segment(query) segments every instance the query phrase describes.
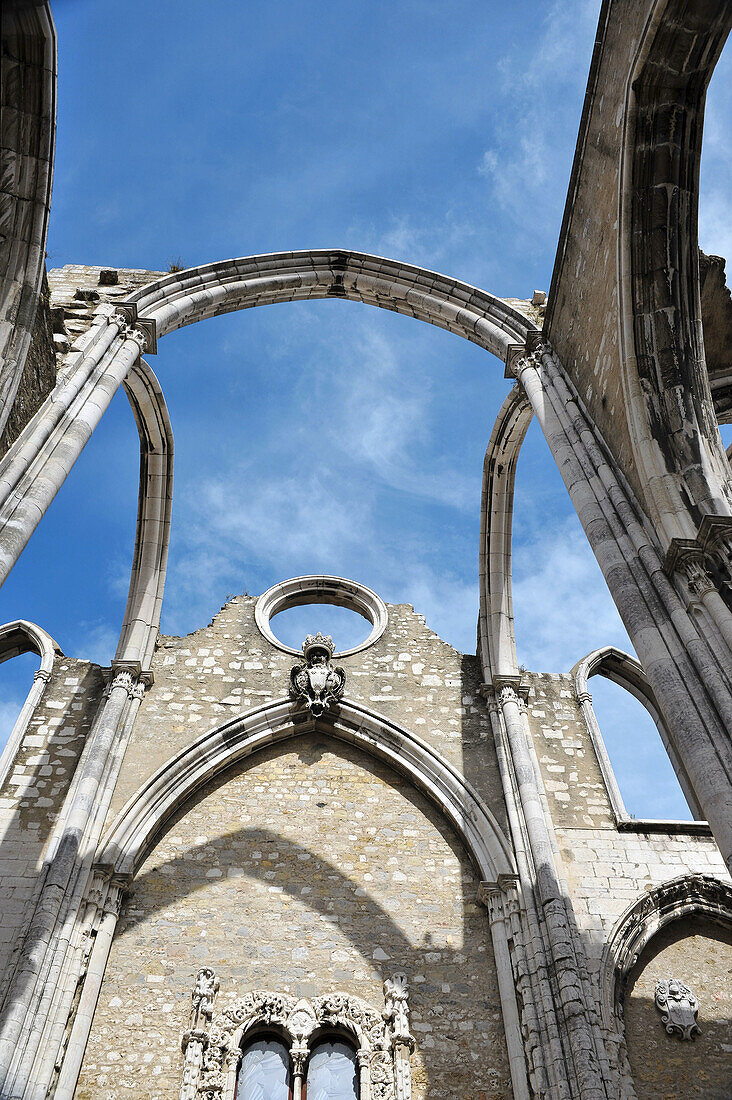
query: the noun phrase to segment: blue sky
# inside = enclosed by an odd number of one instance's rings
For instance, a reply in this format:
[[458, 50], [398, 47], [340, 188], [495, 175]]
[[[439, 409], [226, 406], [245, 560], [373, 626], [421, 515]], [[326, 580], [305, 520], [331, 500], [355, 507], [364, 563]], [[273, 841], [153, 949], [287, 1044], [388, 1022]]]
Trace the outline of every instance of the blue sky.
[[[131, 0], [121, 9], [100, 0], [55, 0], [59, 55], [58, 137], [48, 267], [79, 263], [159, 269], [281, 249], [344, 246], [420, 263], [507, 296], [527, 297], [549, 284], [599, 8], [596, 0], [503, 3], [477, 0], [330, 3]], [[305, 572], [333, 572], [373, 586], [388, 601], [413, 603], [440, 635], [463, 651], [474, 652], [477, 609], [477, 548], [482, 461], [491, 426], [508, 386], [499, 361], [454, 336], [396, 315], [340, 300], [248, 311], [196, 325], [165, 338], [152, 364], [163, 385], [172, 417], [176, 454], [173, 530], [163, 631], [182, 634], [206, 623], [231, 593], [262, 591], [275, 581]], [[138, 445], [131, 413], [120, 393], [0, 594], [0, 621], [24, 616], [49, 629], [68, 654], [110, 661], [124, 608], [135, 523]], [[521, 457], [516, 495], [514, 589], [520, 657], [530, 669], [564, 671], [600, 643], [630, 646], [539, 430], [533, 426]], [[598, 708], [628, 803], [638, 815], [677, 816], [683, 809], [672, 782], [649, 789], [648, 776], [670, 768], [654, 734], [647, 735], [648, 755], [639, 761], [637, 732], [644, 718], [635, 701], [595, 679]], [[732, 167], [725, 137], [732, 107], [722, 71], [713, 83], [703, 175], [701, 242], [708, 251], [732, 253], [725, 185]], [[296, 644], [306, 629], [326, 627], [343, 646], [355, 629], [345, 613], [310, 608], [274, 621]], [[0, 668], [0, 723], [10, 726], [24, 696], [33, 661], [27, 657]]]

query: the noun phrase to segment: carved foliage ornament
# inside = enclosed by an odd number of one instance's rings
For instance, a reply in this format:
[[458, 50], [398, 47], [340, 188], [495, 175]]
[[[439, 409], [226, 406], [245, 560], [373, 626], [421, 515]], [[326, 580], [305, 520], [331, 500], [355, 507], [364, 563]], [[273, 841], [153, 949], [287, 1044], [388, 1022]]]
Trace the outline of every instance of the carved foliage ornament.
[[701, 1034], [701, 1030], [696, 1021], [699, 1007], [698, 1000], [689, 987], [679, 980], [673, 978], [658, 982], [655, 992], [655, 1003], [662, 1016], [662, 1021], [668, 1034], [677, 1036], [682, 1040], [694, 1039], [696, 1035]]
[[212, 1007], [220, 985], [212, 970], [205, 968], [198, 972], [192, 998], [191, 1027], [182, 1038], [185, 1061], [180, 1100], [223, 1100], [232, 1095], [246, 1034], [274, 1026], [287, 1037], [295, 1076], [303, 1076], [310, 1051], [309, 1041], [315, 1031], [335, 1029], [351, 1034], [357, 1045], [364, 1100], [409, 1100], [411, 1093], [409, 1055], [415, 1043], [409, 1031], [408, 987], [405, 974], [398, 974], [384, 984], [385, 1010], [381, 1014], [359, 998], [340, 992], [331, 993], [312, 1000], [297, 999], [285, 993], [255, 990], [215, 1015]]
[[323, 711], [342, 697], [345, 685], [345, 673], [343, 668], [331, 666], [331, 660], [335, 647], [331, 637], [319, 633], [307, 636], [302, 646], [305, 663], [296, 665], [291, 669], [289, 694], [291, 699], [298, 704], [307, 708], [315, 717], [319, 717]]

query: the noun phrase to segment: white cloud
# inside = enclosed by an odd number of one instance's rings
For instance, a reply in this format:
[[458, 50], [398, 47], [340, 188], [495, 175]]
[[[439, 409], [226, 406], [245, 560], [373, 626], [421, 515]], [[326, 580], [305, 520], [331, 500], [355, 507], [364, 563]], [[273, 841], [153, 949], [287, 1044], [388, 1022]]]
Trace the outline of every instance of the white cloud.
[[[528, 54], [522, 54], [519, 47], [502, 59], [498, 66], [502, 79], [502, 99], [511, 108], [506, 110], [505, 121], [497, 126], [495, 143], [486, 150], [476, 169], [490, 184], [493, 199], [520, 229], [554, 240], [558, 227], [557, 215], [568, 183], [573, 145], [580, 117], [577, 107], [586, 80], [600, 4], [593, 0], [555, 0], [547, 12], [536, 48]], [[556, 154], [566, 148], [566, 160]]]
[[613, 644], [633, 653], [630, 642], [585, 536], [575, 515], [557, 520], [553, 530], [547, 523], [541, 536], [515, 546], [513, 596], [519, 660], [534, 671], [567, 671], [584, 655], [602, 645]]

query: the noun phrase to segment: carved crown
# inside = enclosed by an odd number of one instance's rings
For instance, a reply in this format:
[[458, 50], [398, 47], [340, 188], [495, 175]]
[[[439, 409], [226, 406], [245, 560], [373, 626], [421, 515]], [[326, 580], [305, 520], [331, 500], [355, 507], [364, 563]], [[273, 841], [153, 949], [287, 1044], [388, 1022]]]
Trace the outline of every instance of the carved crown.
[[314, 635], [307, 635], [302, 645], [303, 654], [306, 660], [312, 652], [325, 652], [328, 658], [331, 658], [335, 650], [335, 646], [331, 636], [325, 636], [320, 632]]

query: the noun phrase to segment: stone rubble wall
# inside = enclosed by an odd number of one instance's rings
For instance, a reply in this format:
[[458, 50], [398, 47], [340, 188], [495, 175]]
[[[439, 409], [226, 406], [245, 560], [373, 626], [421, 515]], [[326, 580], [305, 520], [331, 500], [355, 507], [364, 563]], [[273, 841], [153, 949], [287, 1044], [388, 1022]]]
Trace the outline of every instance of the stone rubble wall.
[[431, 804], [406, 781], [358, 750], [315, 733], [272, 747], [242, 763], [201, 791], [172, 821], [138, 873], [114, 942], [77, 1092], [77, 1100], [116, 1100], [133, 1093], [145, 1100], [163, 1100], [178, 1095], [182, 1070], [180, 1036], [187, 1024], [194, 975], [201, 965], [214, 968], [221, 983], [219, 1009], [253, 989], [271, 989], [309, 998], [341, 989], [383, 1009], [382, 982], [401, 969], [410, 979], [411, 1026], [418, 1043], [413, 1060], [413, 1099], [501, 1100], [511, 1095], [499, 994], [486, 911], [477, 903], [478, 879], [459, 840]]
[[57, 656], [50, 679], [0, 793], [0, 895], [2, 899], [2, 919], [0, 923], [0, 1005], [4, 996], [37, 895], [39, 877], [48, 844], [66, 796], [103, 690], [103, 679], [100, 668], [86, 661]]
[[[152, 665], [156, 683], [141, 705], [112, 803], [109, 821], [149, 776], [169, 758], [201, 734], [254, 707], [287, 696], [290, 670], [298, 659], [274, 647], [260, 633], [254, 621], [255, 597], [237, 596], [218, 613], [210, 625], [182, 638], [161, 636]], [[488, 712], [479, 694], [481, 679], [477, 658], [458, 653], [426, 627], [424, 618], [407, 605], [389, 605], [389, 624], [382, 638], [366, 650], [336, 662], [346, 670], [346, 696], [394, 720], [429, 743], [465, 775], [497, 817], [504, 832], [508, 831]]]
[[567, 879], [576, 919], [587, 952], [591, 976], [597, 981], [602, 953], [613, 926], [628, 906], [650, 888], [688, 873], [702, 873], [729, 881], [723, 859], [712, 836], [644, 830], [640, 821], [637, 831], [618, 831], [591, 738], [575, 696], [572, 674], [528, 674], [531, 683], [528, 711], [551, 818], [556, 832], [564, 875]]

